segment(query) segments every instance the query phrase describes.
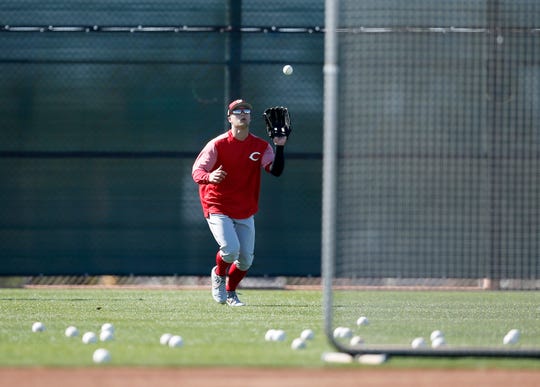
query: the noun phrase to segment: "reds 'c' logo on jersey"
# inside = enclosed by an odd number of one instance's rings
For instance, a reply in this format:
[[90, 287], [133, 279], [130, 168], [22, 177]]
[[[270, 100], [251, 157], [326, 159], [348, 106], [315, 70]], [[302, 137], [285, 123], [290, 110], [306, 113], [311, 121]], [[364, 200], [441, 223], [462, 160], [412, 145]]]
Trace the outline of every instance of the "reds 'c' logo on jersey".
[[261, 153], [259, 152], [254, 152], [250, 154], [249, 159], [251, 159], [253, 161], [258, 161], [260, 159], [261, 155]]

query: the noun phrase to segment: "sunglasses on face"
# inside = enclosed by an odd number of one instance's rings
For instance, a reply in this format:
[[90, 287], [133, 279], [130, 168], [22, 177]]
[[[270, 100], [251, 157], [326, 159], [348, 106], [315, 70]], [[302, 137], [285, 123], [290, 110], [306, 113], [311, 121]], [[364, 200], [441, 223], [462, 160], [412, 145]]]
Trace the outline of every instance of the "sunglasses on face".
[[246, 114], [250, 114], [251, 113], [251, 109], [247, 109], [248, 108], [244, 109], [236, 109], [232, 110], [232, 114], [233, 114], [237, 115], [242, 113]]

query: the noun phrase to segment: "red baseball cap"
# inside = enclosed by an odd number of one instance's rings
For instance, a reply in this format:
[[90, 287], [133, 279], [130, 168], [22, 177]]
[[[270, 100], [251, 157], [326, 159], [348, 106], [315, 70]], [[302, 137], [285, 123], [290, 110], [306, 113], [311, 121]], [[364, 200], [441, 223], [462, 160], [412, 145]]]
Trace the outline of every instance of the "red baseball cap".
[[227, 115], [230, 115], [232, 111], [238, 108], [245, 108], [252, 109], [252, 105], [250, 104], [246, 101], [242, 99], [238, 99], [231, 102], [228, 107]]

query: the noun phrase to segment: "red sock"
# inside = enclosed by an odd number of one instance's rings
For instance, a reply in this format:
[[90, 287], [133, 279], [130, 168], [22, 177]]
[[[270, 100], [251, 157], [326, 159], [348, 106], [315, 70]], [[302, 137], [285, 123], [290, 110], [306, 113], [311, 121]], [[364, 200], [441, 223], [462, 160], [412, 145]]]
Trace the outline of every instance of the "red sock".
[[247, 271], [243, 271], [237, 268], [237, 266], [233, 264], [230, 268], [228, 275], [229, 273], [229, 275], [226, 288], [227, 291], [235, 291], [238, 285], [245, 276], [247, 273]]
[[216, 273], [219, 276], [226, 276], [228, 271], [229, 267], [231, 264], [224, 261], [221, 256], [219, 250], [216, 255], [216, 266], [217, 264]]

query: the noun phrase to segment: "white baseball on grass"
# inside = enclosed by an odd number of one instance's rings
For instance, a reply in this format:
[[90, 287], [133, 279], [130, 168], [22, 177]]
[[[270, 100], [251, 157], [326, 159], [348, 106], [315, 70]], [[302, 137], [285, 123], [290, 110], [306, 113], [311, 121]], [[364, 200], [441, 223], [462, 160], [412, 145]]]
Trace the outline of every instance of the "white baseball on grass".
[[304, 340], [310, 340], [314, 339], [315, 334], [313, 330], [309, 329], [306, 329], [301, 332], [300, 338]]
[[338, 327], [334, 329], [333, 334], [334, 338], [339, 339], [348, 339], [352, 338], [353, 334], [352, 330], [350, 328], [346, 327]]
[[508, 345], [512, 345], [518, 343], [520, 336], [520, 331], [517, 329], [512, 329], [504, 336], [503, 340], [503, 344]]
[[443, 337], [444, 339], [444, 335], [442, 331], [438, 330], [434, 330], [431, 334], [430, 336], [430, 340], [433, 342], [436, 338]]
[[273, 341], [273, 338], [276, 330], [274, 329], [269, 329], [265, 334], [265, 341]]
[[294, 350], [297, 350], [306, 348], [306, 341], [301, 338], [297, 338], [293, 340], [291, 344], [291, 348]]
[[364, 326], [369, 324], [369, 320], [364, 316], [362, 316], [357, 319], [357, 325], [360, 326]]
[[114, 328], [113, 324], [109, 323], [106, 323], [101, 326], [101, 332], [108, 331], [112, 332], [113, 333], [115, 332], [115, 328]]
[[416, 337], [411, 343], [411, 347], [415, 349], [422, 348], [424, 348], [428, 345], [423, 337]]
[[432, 348], [440, 348], [446, 346], [446, 342], [444, 337], [440, 336], [434, 339], [431, 344]]
[[173, 335], [169, 333], [165, 333], [160, 336], [160, 344], [163, 345], [168, 345], [169, 340], [170, 340]]
[[284, 341], [286, 338], [286, 334], [284, 330], [278, 329], [269, 329], [265, 334], [265, 340], [273, 342], [278, 341]]
[[350, 345], [355, 346], [364, 344], [364, 339], [360, 336], [353, 336], [350, 341]]
[[104, 342], [106, 341], [110, 341], [114, 339], [114, 335], [113, 331], [108, 330], [104, 330], [102, 331], [101, 331], [99, 336], [100, 340]]
[[278, 341], [280, 342], [285, 340], [286, 339], [286, 335], [285, 331], [279, 329], [274, 331], [273, 340], [274, 341]]
[[343, 338], [348, 339], [352, 338], [353, 334], [352, 330], [351, 329], [347, 327], [343, 327], [341, 331], [341, 334]]
[[183, 339], [182, 337], [177, 335], [173, 335], [169, 340], [168, 342], [168, 346], [172, 348], [178, 347], [182, 347], [183, 345]]
[[285, 75], [290, 75], [292, 74], [294, 70], [292, 66], [290, 65], [285, 65], [282, 70]]
[[108, 350], [107, 350], [103, 348], [98, 348], [100, 349], [95, 350], [93, 354], [93, 360], [94, 362], [99, 364], [103, 363], [107, 363], [111, 360], [111, 356]]
[[68, 326], [65, 331], [65, 336], [68, 337], [75, 337], [79, 335], [79, 333], [78, 329], [74, 326]]
[[32, 331], [35, 332], [41, 332], [45, 331], [45, 325], [41, 322], [34, 322], [32, 325]]
[[97, 335], [93, 332], [85, 332], [82, 337], [82, 342], [86, 344], [96, 343], [97, 341]]

